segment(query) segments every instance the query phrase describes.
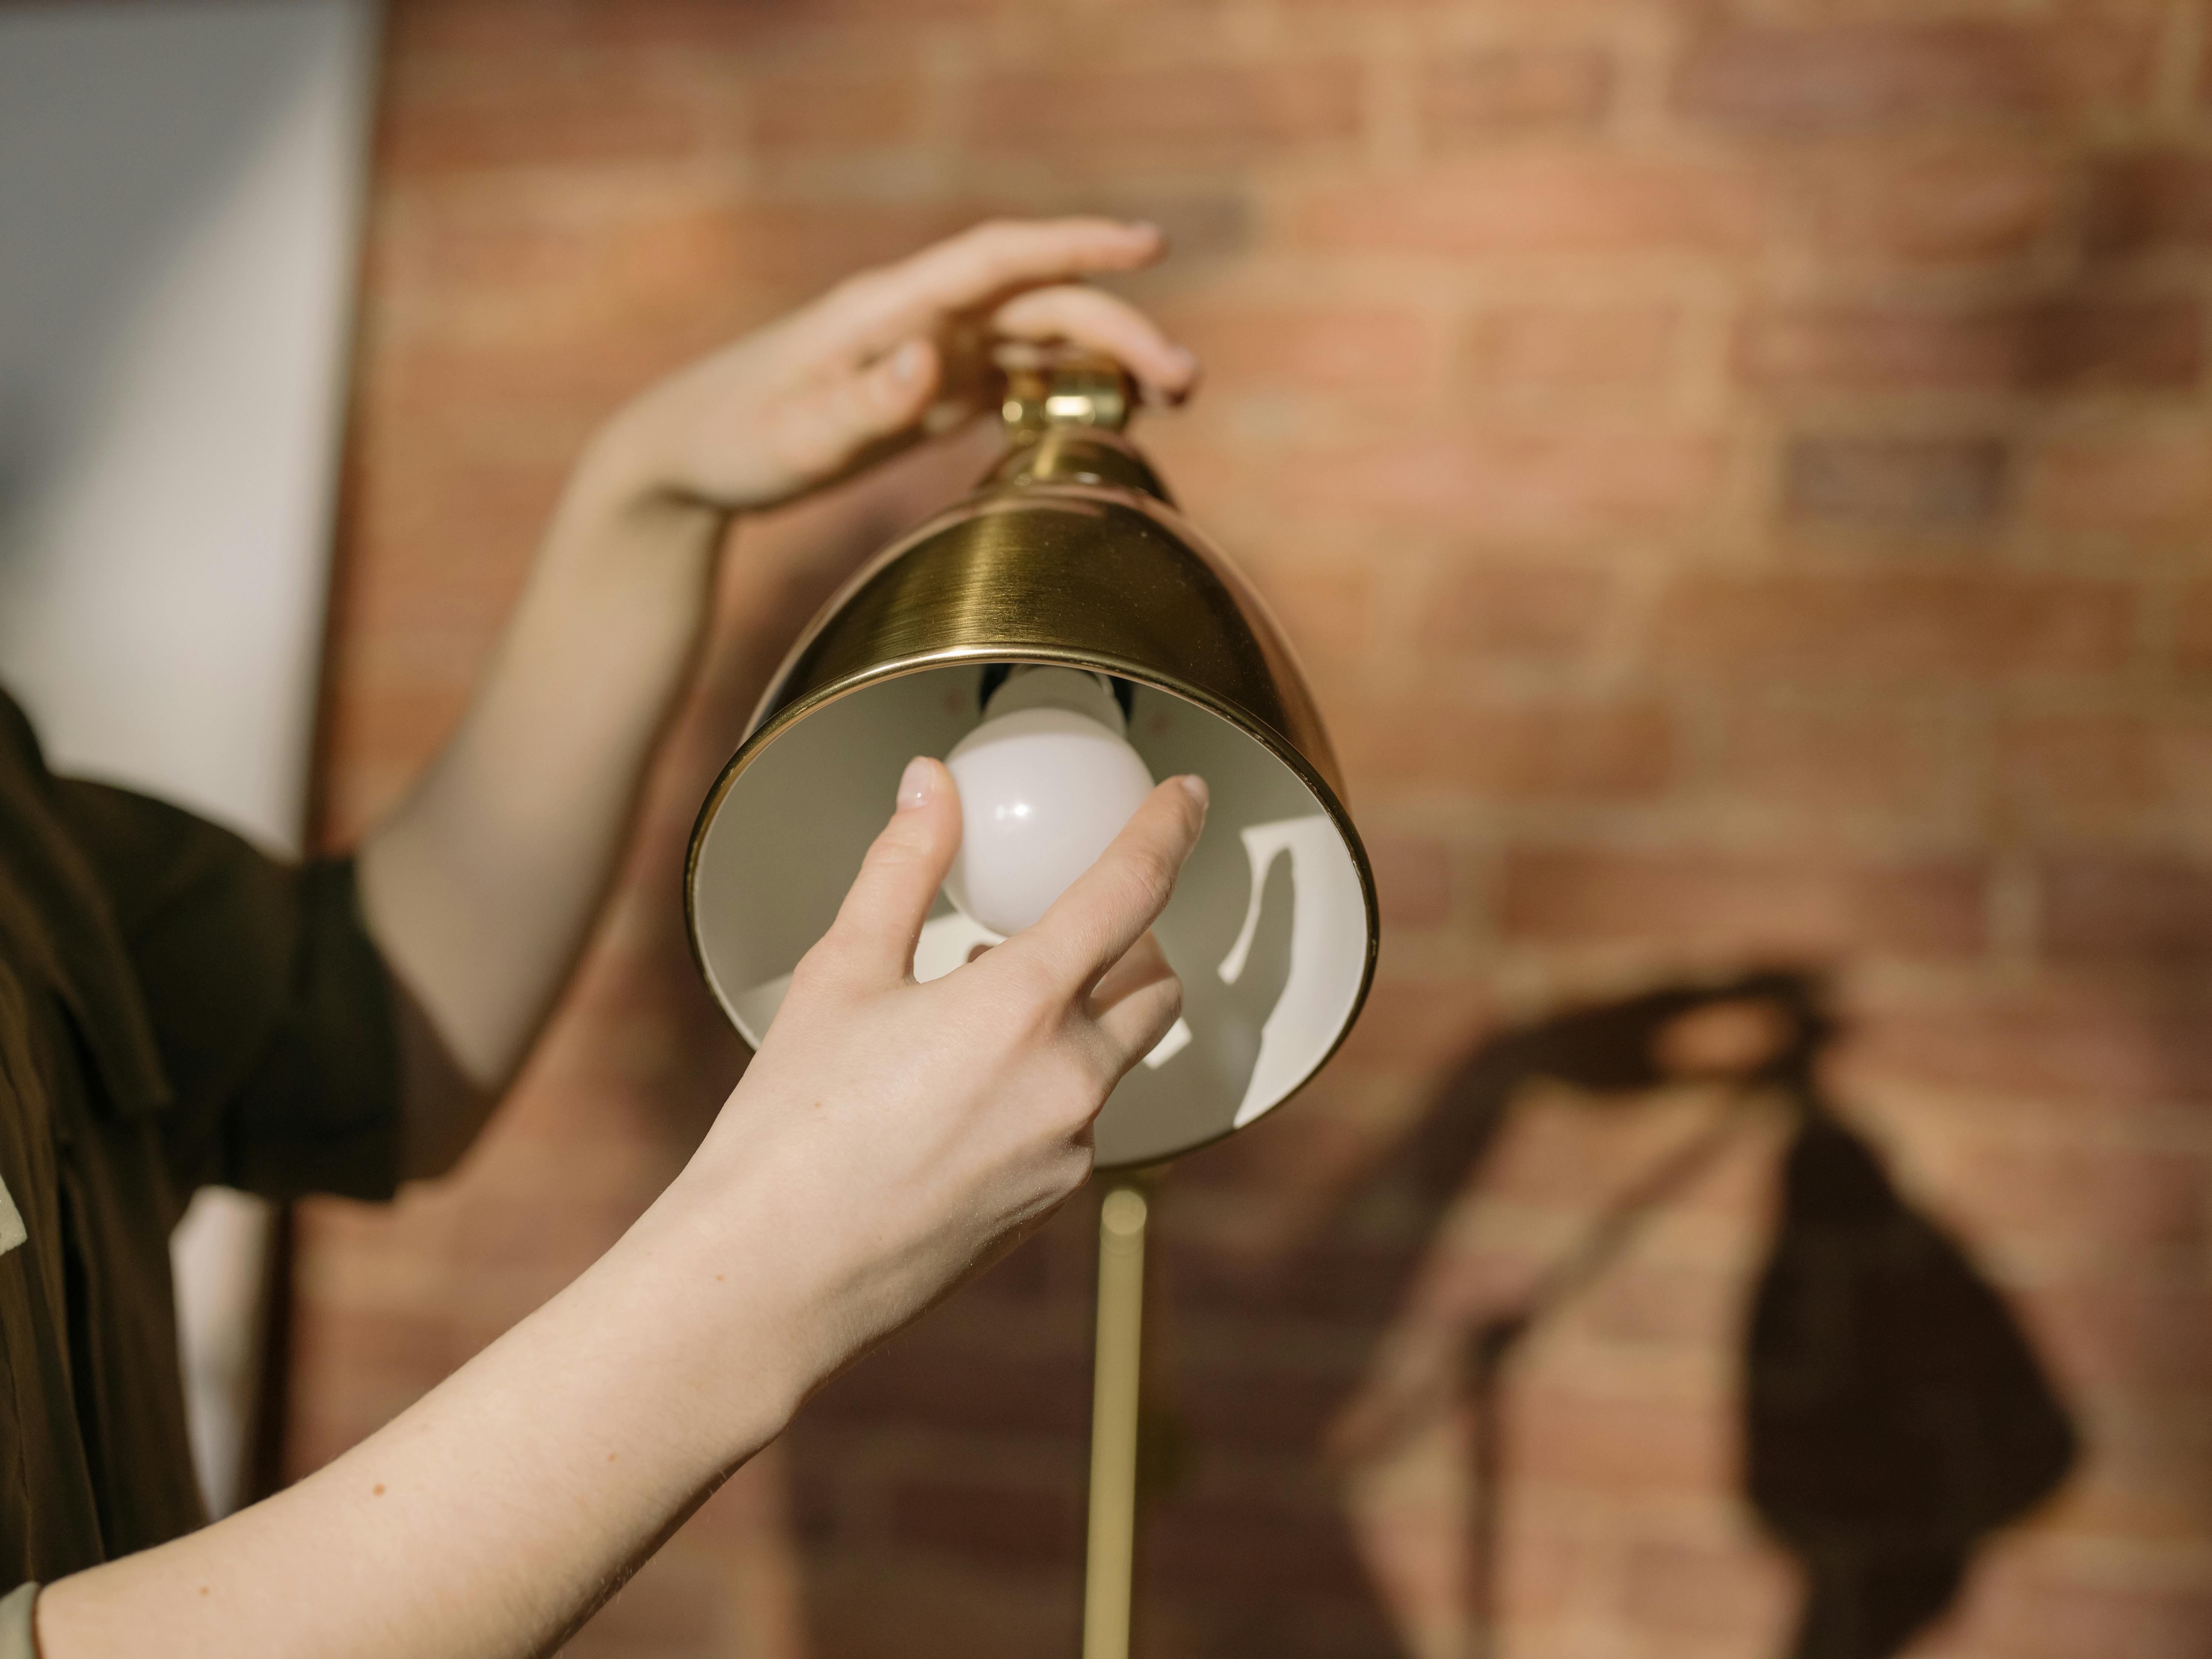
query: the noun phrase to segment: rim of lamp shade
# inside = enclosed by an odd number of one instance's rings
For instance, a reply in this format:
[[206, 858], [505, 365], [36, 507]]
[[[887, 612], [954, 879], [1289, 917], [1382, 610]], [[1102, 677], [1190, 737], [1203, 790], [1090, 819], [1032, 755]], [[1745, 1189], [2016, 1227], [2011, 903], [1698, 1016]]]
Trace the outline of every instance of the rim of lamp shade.
[[[707, 958], [701, 936], [698, 897], [700, 859], [712, 824], [738, 779], [777, 741], [820, 709], [872, 685], [935, 669], [1001, 663], [1075, 667], [1133, 681], [1209, 712], [1259, 744], [1306, 788], [1335, 829], [1357, 875], [1364, 915], [1364, 952], [1356, 990], [1329, 1044], [1260, 1116], [1297, 1094], [1338, 1051], [1356, 1024], [1371, 989], [1379, 951], [1379, 914], [1370, 861], [1342, 797], [1334, 753], [1283, 635], [1261, 599], [1224, 557], [1158, 495], [1148, 465], [1119, 435], [1087, 429], [1079, 434], [1056, 432], [1010, 450], [976, 492], [938, 514], [869, 560], [817, 612], [779, 668], [756, 710], [746, 737], [721, 769], [701, 805], [687, 847], [684, 875], [685, 933], [695, 964], [732, 1026], [747, 1033]], [[943, 632], [948, 603], [942, 587], [920, 598], [878, 591], [873, 611], [858, 602], [908, 559], [936, 549], [947, 561], [961, 563], [960, 532], [996, 515], [1057, 511], [1094, 521], [1116, 512], [1139, 514], [1165, 544], [1164, 563], [1188, 562], [1217, 586], [1212, 623], [1162, 647], [1161, 657], [1182, 646], [1199, 655], [1226, 626], [1217, 617], [1223, 606], [1258, 650], [1259, 661], [1218, 677], [1262, 690], [1292, 730], [1287, 732], [1238, 698], [1163, 661], [1053, 637], [1032, 611], [970, 604], [954, 626], [980, 636], [921, 648], [897, 649], [884, 636], [900, 635], [920, 611]], [[1177, 1157], [1236, 1133], [1234, 1123], [1171, 1154]], [[1004, 562], [1036, 567], [1034, 549], [1011, 549]], [[986, 637], [1002, 626], [1014, 637]]]

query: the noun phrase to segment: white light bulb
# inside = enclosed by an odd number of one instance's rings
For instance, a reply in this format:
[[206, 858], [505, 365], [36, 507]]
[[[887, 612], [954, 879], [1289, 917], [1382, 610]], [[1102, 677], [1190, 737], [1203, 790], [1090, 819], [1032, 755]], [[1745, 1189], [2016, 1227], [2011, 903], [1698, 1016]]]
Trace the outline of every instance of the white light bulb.
[[1071, 670], [1037, 669], [1018, 672], [991, 701], [989, 716], [953, 749], [945, 762], [958, 787], [964, 823], [962, 845], [945, 884], [945, 895], [971, 920], [1002, 936], [1030, 927], [1102, 854], [1153, 787], [1147, 767], [1122, 737], [1121, 709], [1099, 677]]

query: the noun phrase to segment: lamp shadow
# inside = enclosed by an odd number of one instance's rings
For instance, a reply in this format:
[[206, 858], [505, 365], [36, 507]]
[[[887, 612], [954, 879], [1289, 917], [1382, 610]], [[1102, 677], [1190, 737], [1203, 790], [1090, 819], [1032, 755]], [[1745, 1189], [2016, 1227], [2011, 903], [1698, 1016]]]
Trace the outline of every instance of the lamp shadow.
[[1957, 1237], [1900, 1194], [1876, 1152], [1821, 1092], [1821, 1060], [1840, 1033], [1811, 974], [1781, 969], [1708, 985], [1672, 987], [1492, 1035], [1458, 1063], [1413, 1134], [1272, 1283], [1313, 1285], [1381, 1213], [1410, 1223], [1390, 1263], [1361, 1276], [1369, 1318], [1388, 1320], [1409, 1304], [1422, 1263], [1455, 1205], [1484, 1185], [1516, 1099], [1533, 1084], [1562, 1084], [1626, 1113], [1687, 1080], [1717, 1086], [1726, 1102], [1717, 1116], [1607, 1199], [1593, 1180], [1594, 1220], [1523, 1293], [1463, 1332], [1456, 1400], [1337, 1403], [1314, 1429], [1352, 1463], [1382, 1453], [1416, 1427], [1406, 1413], [1457, 1410], [1467, 1429], [1471, 1465], [1462, 1576], [1468, 1659], [1500, 1652], [1499, 1559], [1514, 1492], [1514, 1444], [1504, 1407], [1524, 1341], [1633, 1248], [1641, 1227], [1682, 1194], [1754, 1120], [1787, 1115], [1775, 1222], [1741, 1328], [1741, 1493], [1766, 1533], [1799, 1564], [1803, 1588], [1788, 1659], [1887, 1659], [1948, 1611], [1981, 1545], [2055, 1491], [2075, 1459], [2077, 1441], [2069, 1417], [2012, 1311]]

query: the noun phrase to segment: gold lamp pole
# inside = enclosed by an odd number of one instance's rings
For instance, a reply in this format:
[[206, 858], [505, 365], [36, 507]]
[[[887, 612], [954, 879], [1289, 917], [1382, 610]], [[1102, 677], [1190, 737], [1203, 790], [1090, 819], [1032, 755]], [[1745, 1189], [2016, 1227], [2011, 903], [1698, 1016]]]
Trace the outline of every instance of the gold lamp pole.
[[1150, 1206], [1143, 1185], [1125, 1175], [1110, 1180], [1100, 1211], [1093, 1415], [1082, 1659], [1127, 1659], [1130, 1646], [1140, 1395], [1146, 1242]]

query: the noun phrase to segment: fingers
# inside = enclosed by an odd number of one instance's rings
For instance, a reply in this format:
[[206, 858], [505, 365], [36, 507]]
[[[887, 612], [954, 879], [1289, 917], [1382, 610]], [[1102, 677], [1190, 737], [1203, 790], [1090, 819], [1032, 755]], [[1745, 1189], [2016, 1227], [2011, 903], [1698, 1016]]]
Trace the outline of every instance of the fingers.
[[1125, 1071], [1152, 1051], [1171, 1028], [1182, 1011], [1182, 987], [1155, 936], [1149, 929], [1127, 955], [1108, 969], [1090, 997], [1095, 1024], [1113, 1047], [1117, 1070]]
[[794, 399], [779, 417], [773, 439], [779, 461], [799, 477], [811, 480], [833, 476], [872, 444], [908, 430], [921, 417], [941, 379], [941, 360], [936, 347], [926, 339], [910, 339], [874, 362], [828, 380]]
[[1206, 797], [1203, 781], [1188, 776], [1170, 780], [1152, 791], [1097, 862], [1058, 899], [1038, 923], [1008, 945], [1042, 962], [1057, 981], [1073, 991], [1094, 988], [1152, 924], [1170, 898], [1177, 876], [1204, 826]]
[[857, 982], [872, 987], [889, 986], [909, 975], [919, 936], [961, 840], [961, 823], [957, 787], [942, 762], [917, 757], [902, 775], [892, 818], [871, 847], [824, 941], [825, 958]]
[[1143, 313], [1120, 298], [1099, 289], [1078, 285], [1064, 284], [1030, 289], [1000, 306], [992, 319], [994, 328], [1009, 337], [1036, 341], [1065, 340], [1102, 351], [1118, 360], [1164, 402], [1181, 402], [1189, 395], [1199, 378], [1199, 363], [1190, 352], [1175, 343]]
[[1068, 218], [1041, 221], [994, 221], [982, 224], [847, 285], [830, 297], [824, 321], [854, 337], [863, 350], [881, 349], [905, 336], [930, 331], [939, 321], [1015, 290], [1067, 281], [1089, 272], [1133, 270], [1151, 263], [1164, 250], [1164, 239], [1157, 228], [1103, 218]]

